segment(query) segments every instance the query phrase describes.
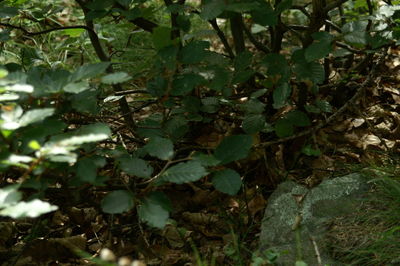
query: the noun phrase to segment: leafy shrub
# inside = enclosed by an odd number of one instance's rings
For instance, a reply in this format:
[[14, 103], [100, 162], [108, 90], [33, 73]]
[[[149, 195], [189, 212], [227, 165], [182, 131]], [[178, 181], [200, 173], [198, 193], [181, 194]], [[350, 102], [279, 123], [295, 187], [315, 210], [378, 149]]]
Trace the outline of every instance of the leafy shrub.
[[[167, 223], [172, 207], [163, 190], [164, 185], [196, 182], [209, 175], [215, 188], [230, 195], [238, 193], [242, 185], [241, 172], [234, 164], [269, 144], [293, 138], [320, 126], [335, 108], [329, 102], [338, 102], [333, 91], [323, 91], [349, 81], [359, 81], [359, 74], [366, 73], [375, 53], [397, 42], [399, 35], [399, 5], [358, 1], [331, 1], [326, 5], [314, 0], [311, 5], [295, 6], [291, 0], [270, 2], [257, 0], [237, 1], [213, 0], [201, 4], [166, 1], [164, 5], [156, 1], [114, 0], [76, 0], [43, 5], [44, 1], [3, 1], [0, 5], [1, 30], [0, 39], [6, 43], [2, 50], [6, 63], [1, 71], [0, 98], [2, 108], [0, 122], [2, 183], [18, 183], [21, 189], [32, 189], [38, 192], [29, 197], [46, 199], [46, 188], [60, 186], [79, 187], [83, 185], [102, 186], [118, 182], [100, 171], [112, 165], [130, 177], [125, 190], [110, 191], [101, 202], [104, 213], [116, 214], [136, 208], [140, 218], [152, 226], [161, 228]], [[54, 206], [35, 199], [24, 203], [15, 185], [1, 189], [0, 206], [1, 214], [18, 218], [28, 216], [33, 217], [54, 210]], [[209, 144], [201, 141], [198, 147], [188, 147], [187, 143], [199, 137], [199, 129], [219, 119], [229, 121], [229, 131], [220, 142]], [[134, 44], [143, 50], [148, 49], [146, 60], [142, 62], [141, 53], [130, 43], [137, 31], [139, 27], [145, 42]], [[307, 143], [302, 151], [308, 155], [317, 155], [321, 152]], [[328, 86], [334, 73], [340, 73], [341, 77], [336, 85]], [[151, 115], [141, 115], [141, 110], [153, 105]], [[145, 186], [143, 194], [134, 189], [138, 186]], [[125, 119], [122, 127], [118, 117]], [[136, 85], [140, 90], [129, 90]], [[112, 105], [118, 103], [118, 112]]]

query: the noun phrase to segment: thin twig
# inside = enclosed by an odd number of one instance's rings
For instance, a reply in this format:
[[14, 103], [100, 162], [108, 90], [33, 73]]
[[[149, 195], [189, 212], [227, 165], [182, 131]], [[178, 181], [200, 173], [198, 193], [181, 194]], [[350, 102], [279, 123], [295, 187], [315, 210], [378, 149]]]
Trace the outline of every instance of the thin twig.
[[259, 50], [267, 54], [271, 52], [269, 48], [257, 40], [255, 38], [252, 34], [250, 30], [244, 25], [243, 24], [243, 28], [245, 33], [252, 44]]
[[235, 56], [232, 49], [229, 44], [225, 35], [221, 29], [219, 27], [216, 21], [216, 19], [212, 19], [214, 20], [209, 20], [210, 25], [211, 25], [216, 32], [222, 43], [226, 51], [229, 55], [230, 58], [234, 58]]

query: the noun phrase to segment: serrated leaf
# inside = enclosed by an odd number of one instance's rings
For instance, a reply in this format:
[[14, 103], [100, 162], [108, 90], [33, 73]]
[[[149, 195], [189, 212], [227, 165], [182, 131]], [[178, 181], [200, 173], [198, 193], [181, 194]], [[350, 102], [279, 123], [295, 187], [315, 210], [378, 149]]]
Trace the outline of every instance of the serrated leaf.
[[0, 215], [3, 216], [7, 216], [16, 219], [29, 217], [30, 218], [34, 218], [46, 213], [48, 213], [54, 211], [58, 209], [58, 207], [45, 202], [38, 199], [34, 199], [34, 200], [27, 202], [20, 202], [14, 205], [5, 208], [0, 211]]
[[216, 149], [214, 155], [217, 159], [221, 161], [221, 164], [225, 164], [234, 161], [242, 159], [247, 157], [250, 150], [252, 146], [253, 140], [251, 136], [247, 135], [233, 135], [225, 137]]
[[242, 126], [243, 130], [248, 134], [252, 134], [256, 133], [260, 131], [264, 128], [266, 124], [266, 120], [264, 115], [260, 114], [252, 114], [245, 116], [245, 118], [243, 119]]
[[218, 190], [224, 193], [231, 195], [236, 195], [238, 191], [239, 191], [242, 184], [242, 181], [239, 174], [235, 171], [231, 169], [224, 169], [224, 170], [216, 172], [213, 176], [212, 181], [214, 187]]
[[281, 138], [286, 137], [293, 135], [294, 131], [294, 128], [291, 122], [286, 119], [281, 119], [277, 121], [274, 128], [275, 130], [276, 135]]
[[211, 0], [202, 6], [202, 10], [200, 14], [200, 17], [205, 20], [210, 20], [214, 19], [221, 14], [224, 10], [226, 6], [226, 4], [224, 0]]
[[369, 22], [365, 21], [352, 21], [347, 23], [342, 27], [342, 33], [344, 36], [344, 40], [349, 43], [351, 44], [366, 45], [367, 43], [367, 35], [366, 28]]
[[198, 180], [207, 175], [208, 173], [204, 167], [198, 162], [194, 161], [190, 161], [190, 162], [179, 163], [179, 164], [173, 166], [168, 169], [162, 174], [163, 180], [179, 184], [197, 181]]
[[281, 83], [274, 89], [273, 94], [273, 107], [276, 109], [278, 109], [286, 105], [287, 101], [291, 94], [291, 88], [289, 84], [290, 83], [284, 82], [282, 83]]
[[306, 48], [305, 53], [305, 59], [309, 62], [311, 62], [315, 60], [321, 59], [327, 56], [332, 50], [332, 46], [330, 42], [322, 41], [314, 41], [311, 45]]
[[214, 155], [201, 153], [196, 153], [193, 157], [193, 161], [197, 161], [198, 162], [202, 165], [206, 167], [213, 166], [217, 166], [220, 162], [219, 160], [214, 157]]
[[91, 142], [95, 142], [103, 140], [109, 138], [111, 134], [111, 131], [107, 124], [97, 123], [91, 125], [83, 126], [79, 129], [77, 131], [53, 137], [50, 142], [47, 143], [47, 148], [53, 147], [55, 148], [63, 146], [77, 146], [86, 143]]
[[168, 139], [159, 137], [154, 137], [150, 139], [150, 140], [144, 147], [144, 148], [151, 156], [156, 157], [162, 160], [168, 160], [172, 158], [174, 154], [174, 149], [172, 141]]
[[110, 74], [109, 74], [101, 78], [102, 83], [109, 84], [113, 84], [122, 83], [127, 81], [131, 79], [131, 75], [130, 77], [126, 72], [118, 72]]
[[150, 197], [144, 199], [142, 205], [139, 206], [138, 210], [138, 214], [141, 220], [153, 227], [159, 228], [163, 228], [166, 224], [169, 217], [169, 212], [165, 207], [164, 203], [162, 202], [158, 199], [150, 196]]
[[111, 214], [117, 214], [122, 213], [126, 211], [129, 211], [134, 206], [133, 199], [132, 195], [128, 192], [124, 190], [118, 190], [108, 193], [106, 197], [104, 197], [101, 203], [101, 207], [103, 211], [103, 212]]
[[80, 67], [72, 74], [71, 79], [72, 82], [82, 80], [80, 79], [85, 79], [94, 77], [100, 74], [104, 74], [106, 70], [110, 64], [109, 62], [100, 62], [102, 63], [90, 64], [84, 65]]
[[325, 78], [325, 74], [324, 67], [320, 64], [316, 62], [308, 62], [310, 63], [295, 64], [293, 69], [295, 73], [299, 80], [310, 80], [316, 83], [317, 84], [319, 84], [323, 82]]
[[82, 81], [80, 82], [76, 82], [67, 84], [63, 89], [66, 92], [70, 93], [77, 94], [89, 89], [90, 87], [88, 82], [86, 81]]
[[21, 117], [19, 121], [19, 123], [21, 127], [26, 126], [30, 124], [42, 121], [46, 118], [54, 114], [55, 109], [53, 108], [44, 108], [42, 109], [38, 109], [30, 110], [24, 113]]
[[143, 178], [147, 178], [151, 177], [154, 168], [145, 161], [139, 158], [124, 157], [117, 159], [120, 163], [120, 169], [126, 173], [130, 175], [131, 175]]
[[266, 105], [260, 101], [256, 99], [250, 99], [250, 100], [242, 104], [242, 108], [246, 113], [247, 114], [259, 114], [265, 111], [265, 107]]

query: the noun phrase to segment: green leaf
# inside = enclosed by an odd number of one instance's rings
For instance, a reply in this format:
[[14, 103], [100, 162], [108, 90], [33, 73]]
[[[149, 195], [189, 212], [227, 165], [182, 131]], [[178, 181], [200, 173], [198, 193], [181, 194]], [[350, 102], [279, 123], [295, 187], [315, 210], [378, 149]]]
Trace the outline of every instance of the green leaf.
[[235, 72], [232, 82], [233, 83], [241, 83], [245, 82], [251, 78], [254, 74], [254, 71], [250, 69], [246, 70], [241, 70], [237, 72]]
[[281, 76], [283, 80], [287, 80], [290, 76], [290, 69], [287, 61], [285, 57], [285, 56], [279, 54], [271, 53], [266, 56], [263, 60], [263, 62], [267, 68], [267, 73], [272, 76]]
[[305, 49], [305, 57], [306, 61], [311, 62], [315, 60], [323, 58], [329, 54], [332, 50], [332, 46], [331, 41], [332, 43], [333, 38], [329, 33], [325, 32], [317, 32], [312, 35], [314, 42], [309, 46]]
[[346, 23], [342, 28], [342, 33], [344, 36], [344, 40], [349, 43], [352, 44], [363, 46], [367, 44], [367, 38], [368, 34], [367, 34], [366, 30], [368, 23], [367, 21], [353, 21]]
[[241, 13], [244, 12], [248, 12], [250, 11], [259, 9], [260, 7], [259, 3], [255, 2], [248, 2], [246, 3], [231, 3], [226, 6], [225, 10], [230, 11]]
[[76, 29], [65, 29], [63, 32], [64, 34], [69, 36], [70, 37], [74, 38], [75, 37], [79, 37], [84, 31], [85, 33], [85, 29], [82, 29], [78, 28]]
[[221, 162], [217, 159], [216, 159], [214, 155], [210, 154], [206, 154], [198, 152], [196, 152], [193, 157], [193, 161], [199, 162], [202, 165], [206, 167], [212, 166], [216, 166]]
[[321, 151], [318, 149], [313, 149], [311, 145], [307, 145], [302, 148], [302, 153], [303, 153], [308, 156], [315, 156], [317, 157], [321, 155]]
[[183, 47], [180, 53], [181, 61], [182, 63], [187, 64], [195, 64], [200, 62], [206, 57], [209, 52], [205, 49], [208, 49], [210, 45], [211, 44], [207, 41], [195, 41], [190, 43]]
[[19, 123], [21, 127], [26, 126], [30, 124], [42, 121], [46, 118], [54, 114], [55, 109], [53, 108], [44, 108], [42, 109], [38, 109], [30, 110], [24, 113], [21, 117], [19, 121]]
[[210, 89], [220, 92], [228, 85], [232, 77], [232, 73], [227, 69], [225, 67], [215, 66], [211, 66], [209, 67], [208, 68], [211, 73], [212, 73], [212, 77], [208, 86], [209, 86]]
[[165, 124], [164, 129], [170, 138], [175, 141], [180, 139], [185, 136], [188, 131], [189, 131], [189, 127], [188, 122], [186, 118], [182, 116], [175, 116], [168, 120]]
[[152, 175], [154, 168], [145, 161], [139, 158], [134, 158], [126, 156], [126, 157], [119, 158], [118, 160], [120, 164], [119, 166], [121, 170], [130, 175], [131, 175], [143, 178], [148, 178]]
[[155, 28], [152, 33], [153, 44], [154, 46], [157, 50], [161, 50], [161, 49], [172, 45], [173, 43], [173, 41], [171, 39], [171, 28], [165, 27], [161, 27], [161, 26]]
[[174, 149], [172, 141], [168, 139], [159, 137], [154, 137], [150, 139], [150, 140], [144, 147], [144, 148], [151, 156], [156, 157], [162, 160], [168, 160], [172, 158], [174, 154]]
[[87, 13], [86, 12], [85, 19], [85, 20], [89, 20], [90, 21], [95, 19], [99, 19], [105, 17], [108, 13], [108, 11], [106, 10], [92, 10]]
[[14, 107], [9, 109], [3, 109], [1, 113], [0, 114], [0, 127], [1, 129], [10, 130], [14, 130], [19, 128], [20, 126], [19, 120], [23, 113], [23, 109], [19, 106], [18, 105]]
[[104, 197], [101, 203], [101, 207], [103, 211], [103, 212], [111, 214], [118, 214], [131, 210], [134, 205], [133, 199], [132, 195], [128, 192], [124, 190], [117, 190], [109, 193]]
[[97, 174], [97, 166], [91, 158], [84, 158], [80, 160], [79, 160], [76, 166], [76, 174], [80, 181], [84, 183], [94, 184], [96, 182]]
[[242, 108], [246, 113], [247, 114], [259, 114], [264, 112], [265, 111], [265, 107], [266, 105], [260, 101], [256, 99], [250, 99], [250, 100], [242, 104]]
[[190, 162], [179, 163], [179, 164], [173, 166], [168, 169], [162, 174], [163, 180], [179, 184], [197, 181], [198, 180], [207, 175], [208, 173], [204, 167], [198, 162], [194, 161], [190, 161]]
[[308, 62], [305, 57], [305, 51], [304, 49], [300, 49], [295, 51], [292, 55], [292, 59], [295, 63], [293, 67], [293, 71], [296, 75], [299, 80], [309, 80], [317, 84], [322, 83], [325, 79], [325, 74], [324, 67], [320, 64], [316, 62]]
[[109, 84], [113, 84], [122, 83], [127, 81], [131, 79], [131, 75], [130, 77], [126, 72], [118, 72], [110, 74], [109, 74], [101, 78], [102, 83]]
[[87, 8], [94, 10], [100, 10], [105, 9], [111, 7], [114, 3], [116, 1], [112, 0], [93, 0], [87, 4], [86, 5]]
[[87, 90], [90, 88], [89, 83], [86, 81], [80, 81], [82, 82], [78, 82], [70, 83], [63, 88], [63, 89], [65, 92], [70, 93], [77, 94]]
[[5, 208], [0, 211], [0, 215], [2, 216], [6, 216], [10, 217], [14, 219], [25, 218], [29, 217], [30, 218], [35, 218], [43, 214], [48, 213], [54, 211], [58, 209], [58, 207], [45, 202], [38, 199], [34, 199], [34, 200], [27, 202], [20, 202], [14, 205]]
[[86, 113], [94, 114], [98, 113], [99, 109], [97, 94], [98, 96], [98, 90], [92, 89], [87, 89], [89, 90], [84, 90], [81, 92], [70, 96], [71, 104], [72, 108], [79, 112]]
[[294, 128], [291, 122], [286, 119], [281, 119], [277, 121], [275, 125], [275, 132], [278, 137], [282, 138], [287, 137], [293, 135], [294, 131]]
[[239, 72], [240, 71], [245, 70], [249, 67], [250, 67], [252, 63], [253, 55], [252, 53], [246, 50], [247, 51], [242, 52], [235, 57], [234, 62], [235, 71]]
[[239, 191], [242, 184], [242, 182], [239, 174], [235, 171], [231, 169], [224, 169], [224, 170], [216, 172], [213, 176], [212, 181], [214, 187], [218, 190], [224, 193], [231, 195], [236, 195], [238, 191]]
[[8, 206], [13, 205], [20, 201], [22, 198], [22, 193], [17, 190], [19, 186], [20, 185], [10, 185], [3, 188], [0, 188], [0, 209]]
[[201, 107], [201, 111], [208, 113], [214, 113], [218, 111], [219, 107], [219, 102], [217, 98], [215, 97], [205, 97], [201, 99], [201, 103], [204, 105]]
[[10, 18], [17, 15], [18, 13], [18, 8], [12, 7], [1, 7], [0, 10], [0, 18]]
[[265, 115], [259, 114], [252, 114], [245, 116], [245, 118], [243, 119], [242, 126], [243, 130], [248, 134], [252, 134], [256, 133], [260, 131], [265, 128], [266, 122]]
[[161, 76], [156, 76], [154, 79], [150, 80], [147, 84], [147, 91], [153, 96], [157, 97], [161, 97], [164, 95], [167, 85], [167, 81]]
[[242, 159], [247, 157], [250, 150], [252, 146], [253, 141], [252, 136], [246, 135], [233, 135], [225, 137], [216, 149], [214, 154], [217, 159], [221, 161], [221, 164], [225, 164], [234, 161]]
[[84, 65], [80, 67], [72, 74], [71, 81], [72, 82], [90, 78], [97, 76], [97, 75], [105, 73], [106, 69], [110, 66], [110, 62], [100, 62], [102, 63], [90, 64]]
[[97, 123], [91, 125], [83, 126], [75, 132], [66, 134], [52, 138], [52, 142], [51, 140], [47, 145], [51, 144], [59, 146], [78, 146], [85, 143], [92, 142], [97, 142], [109, 138], [111, 135], [111, 131], [107, 124]]
[[158, 52], [158, 53], [160, 64], [164, 66], [170, 70], [174, 70], [176, 68], [177, 62], [177, 57], [179, 48], [176, 46], [171, 46], [173, 45], [162, 48]]
[[291, 94], [291, 88], [289, 84], [290, 83], [284, 82], [282, 83], [281, 83], [274, 89], [273, 94], [273, 107], [276, 109], [278, 109], [286, 105], [289, 98]]
[[286, 114], [285, 118], [293, 125], [301, 127], [307, 126], [311, 125], [311, 122], [307, 115], [303, 112], [298, 110], [294, 110]]
[[308, 62], [311, 62], [315, 60], [323, 58], [329, 54], [332, 50], [332, 47], [330, 43], [322, 42], [315, 42], [306, 48], [305, 55], [305, 57]]
[[278, 19], [277, 12], [274, 11], [270, 4], [271, 3], [267, 3], [263, 2], [261, 7], [257, 10], [253, 10], [251, 13], [252, 18], [254, 22], [260, 25], [265, 26], [273, 26], [277, 25]]
[[199, 75], [193, 73], [189, 73], [187, 74], [179, 75], [178, 77], [173, 80], [172, 86], [171, 95], [176, 96], [181, 96], [187, 94], [192, 91], [195, 87], [201, 84], [205, 81], [203, 77]]
[[268, 92], [268, 89], [260, 89], [252, 93], [250, 97], [251, 99], [255, 99], [263, 95]]
[[159, 228], [163, 228], [166, 224], [169, 217], [169, 212], [165, 205], [165, 198], [161, 197], [154, 196], [154, 193], [147, 198], [144, 199], [142, 204], [138, 208], [138, 214], [141, 220], [153, 227]]
[[208, 1], [204, 1], [206, 2], [202, 7], [201, 14], [200, 12], [200, 17], [204, 20], [211, 20], [217, 18], [225, 9], [226, 5], [225, 0], [210, 0]]
[[321, 100], [316, 100], [316, 102], [315, 103], [318, 108], [323, 112], [331, 113], [332, 111], [332, 107], [329, 102]]

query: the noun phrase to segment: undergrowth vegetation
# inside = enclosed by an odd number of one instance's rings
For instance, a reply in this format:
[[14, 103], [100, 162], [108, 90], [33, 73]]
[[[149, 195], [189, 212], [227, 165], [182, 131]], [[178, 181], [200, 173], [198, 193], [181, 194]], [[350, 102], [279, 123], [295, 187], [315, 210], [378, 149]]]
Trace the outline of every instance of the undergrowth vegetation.
[[[265, 199], [254, 195], [267, 195], [282, 181], [299, 173], [299, 181], [311, 185], [320, 182], [320, 175], [311, 181], [306, 179], [310, 172], [306, 165], [311, 159], [337, 153], [336, 147], [327, 144], [327, 134], [322, 130], [365, 98], [367, 88], [373, 86], [375, 78], [391, 68], [384, 63], [393, 59], [400, 34], [400, 7], [397, 1], [332, 1], [314, 0], [309, 2], [286, 0], [267, 1], [259, 0], [158, 1], [134, 0], [66, 0], [48, 1], [0, 0], [1, 67], [0, 72], [0, 215], [14, 219], [36, 218], [38, 222], [48, 219], [55, 210], [73, 217], [75, 208], [93, 207], [98, 212], [105, 213], [115, 227], [127, 225], [138, 234], [149, 228], [164, 229], [169, 226], [179, 224], [181, 217], [193, 223], [207, 224], [201, 212], [196, 218], [186, 213], [212, 205], [225, 220], [223, 224], [212, 216], [205, 217], [228, 238], [225, 250], [232, 264], [243, 265], [252, 260], [256, 263], [272, 262], [276, 255], [258, 256], [253, 252], [256, 248], [245, 241], [254, 241], [254, 220], [259, 218]], [[397, 152], [400, 144], [389, 137], [380, 142], [386, 152]], [[187, 229], [178, 227], [173, 233], [179, 238], [194, 240]], [[146, 236], [141, 238], [139, 246], [150, 246]], [[393, 185], [391, 191], [399, 197], [398, 185]], [[194, 243], [184, 248], [194, 250], [198, 243]], [[360, 150], [371, 144], [367, 143], [356, 147]], [[209, 237], [221, 237], [211, 232]], [[395, 98], [387, 104], [394, 106]]]

